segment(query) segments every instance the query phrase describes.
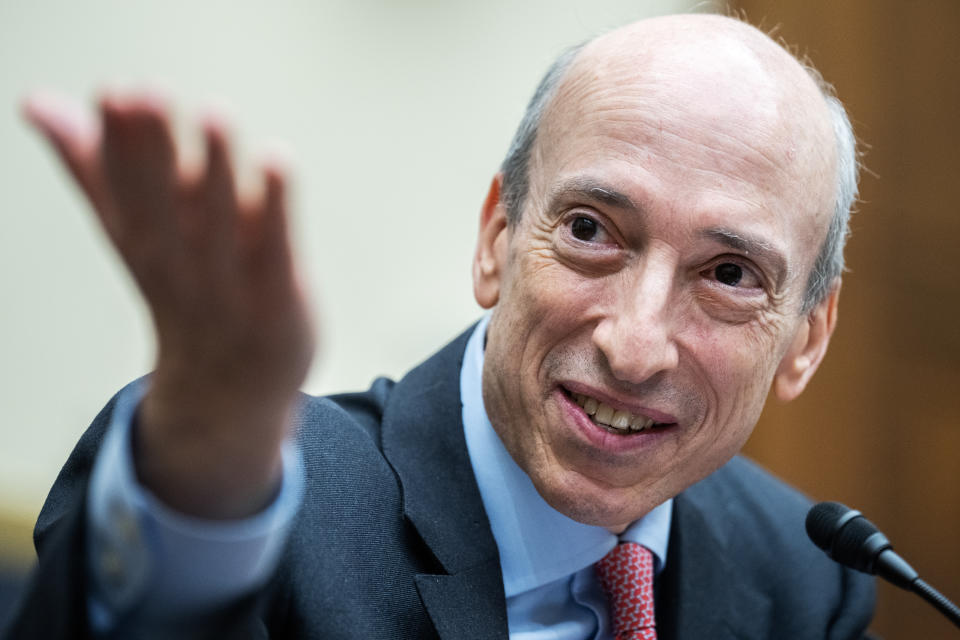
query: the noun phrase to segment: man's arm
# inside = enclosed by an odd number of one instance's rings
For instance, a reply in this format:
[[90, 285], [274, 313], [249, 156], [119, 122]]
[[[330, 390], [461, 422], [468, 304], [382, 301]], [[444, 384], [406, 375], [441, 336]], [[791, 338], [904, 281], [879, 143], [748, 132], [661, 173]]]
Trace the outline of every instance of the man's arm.
[[0, 635], [5, 640], [88, 637], [145, 640], [153, 638], [260, 638], [271, 593], [265, 587], [277, 569], [279, 556], [301, 500], [304, 476], [298, 451], [289, 440], [284, 447], [284, 477], [278, 498], [263, 512], [241, 520], [204, 521], [173, 512], [154, 499], [135, 481], [129, 448], [132, 415], [148, 382], [143, 378], [122, 389], [97, 416], [69, 456], [41, 511], [35, 534], [39, 560], [16, 617]]
[[[206, 155], [201, 165], [186, 168], [173, 140], [167, 107], [156, 95], [104, 96], [95, 117], [69, 101], [50, 96], [34, 96], [24, 105], [27, 118], [47, 137], [93, 206], [108, 235], [122, 257], [149, 306], [157, 336], [157, 364], [151, 382], [135, 414], [126, 419], [137, 427], [124, 440], [132, 455], [134, 480], [163, 508], [176, 516], [228, 521], [260, 514], [277, 495], [282, 479], [282, 446], [295, 408], [296, 394], [312, 355], [313, 343], [306, 307], [294, 273], [286, 227], [284, 168], [274, 160], [263, 167], [263, 187], [255, 196], [241, 197], [235, 182], [224, 124], [213, 117], [203, 126]], [[94, 512], [82, 537], [91, 557], [98, 552]], [[88, 573], [84, 591], [91, 586]]]
[[167, 505], [184, 513], [209, 518], [234, 518], [254, 514], [270, 501], [280, 479], [280, 447], [313, 351], [312, 334], [302, 293], [296, 279], [286, 228], [286, 171], [277, 161], [264, 163], [262, 188], [255, 196], [241, 197], [236, 185], [224, 122], [209, 117], [203, 127], [206, 155], [200, 166], [186, 167], [173, 139], [168, 108], [157, 95], [140, 94], [103, 96], [96, 117], [69, 101], [47, 95], [34, 96], [25, 103], [25, 115], [49, 140], [88, 199], [150, 308], [157, 338], [157, 358], [152, 383], [139, 410], [134, 453], [138, 479]]
[[263, 587], [275, 572], [287, 535], [302, 500], [304, 474], [298, 449], [291, 440], [283, 445], [284, 475], [277, 498], [261, 513], [239, 520], [205, 520], [182, 515], [166, 507], [136, 482], [130, 450], [133, 413], [150, 381], [142, 378], [123, 389], [117, 396], [106, 433], [93, 468], [85, 505], [86, 553], [91, 625], [96, 632], [115, 630], [125, 623], [139, 628], [162, 627], [171, 621], [188, 620], [222, 608]]

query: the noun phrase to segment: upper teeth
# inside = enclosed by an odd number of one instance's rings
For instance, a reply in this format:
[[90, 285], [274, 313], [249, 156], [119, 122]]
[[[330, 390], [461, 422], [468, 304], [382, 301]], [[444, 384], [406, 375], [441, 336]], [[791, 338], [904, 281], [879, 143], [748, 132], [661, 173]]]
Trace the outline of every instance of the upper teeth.
[[596, 423], [624, 431], [638, 432], [650, 427], [656, 422], [652, 419], [620, 410], [616, 410], [610, 406], [586, 395], [573, 393], [573, 398]]

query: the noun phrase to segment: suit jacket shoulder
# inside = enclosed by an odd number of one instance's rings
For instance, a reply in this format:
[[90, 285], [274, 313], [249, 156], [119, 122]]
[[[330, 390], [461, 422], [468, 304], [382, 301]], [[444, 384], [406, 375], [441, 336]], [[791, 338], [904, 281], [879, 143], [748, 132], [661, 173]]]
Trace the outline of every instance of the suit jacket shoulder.
[[872, 618], [874, 603], [874, 578], [840, 567], [818, 549], [806, 537], [804, 522], [811, 501], [745, 458], [739, 456], [676, 498], [667, 564], [662, 578], [658, 606], [658, 623], [668, 635], [680, 638], [746, 638], [837, 639], [862, 638]]
[[289, 550], [278, 576], [284, 594], [274, 628], [296, 631], [295, 637], [311, 637], [307, 631], [322, 629], [324, 638], [349, 637], [482, 639], [507, 637], [507, 624], [499, 557], [468, 457], [463, 430], [458, 376], [470, 329], [396, 383], [380, 378], [367, 392], [309, 400], [302, 414], [301, 439], [307, 471], [307, 494], [290, 541]]

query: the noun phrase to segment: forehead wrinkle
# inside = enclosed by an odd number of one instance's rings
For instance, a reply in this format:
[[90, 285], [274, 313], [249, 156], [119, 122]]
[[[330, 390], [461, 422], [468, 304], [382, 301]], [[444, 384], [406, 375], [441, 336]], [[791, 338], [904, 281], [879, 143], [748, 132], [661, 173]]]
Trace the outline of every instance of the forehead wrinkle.
[[[685, 134], [677, 130], [679, 123], [676, 106], [647, 99], [630, 103], [621, 100], [618, 104], [596, 104], [589, 116], [580, 118], [578, 124], [585, 131], [595, 128], [596, 135], [627, 145], [640, 152], [676, 149], [679, 153], [685, 146], [694, 146], [715, 157], [727, 159], [721, 164], [737, 170], [756, 170], [776, 173], [789, 171], [791, 164], [782, 148], [775, 149], [770, 147], [784, 147], [782, 136], [778, 136], [780, 122], [754, 123], [750, 139], [746, 140], [743, 134], [737, 135], [704, 121], [697, 131], [710, 135], [699, 140], [693, 140], [689, 133]], [[660, 157], [693, 170], [700, 169], [687, 157], [677, 160], [672, 154]], [[703, 120], [702, 114], [693, 114], [692, 118], [685, 119], [684, 124], [689, 125], [693, 118]], [[706, 169], [711, 173], [718, 170]]]

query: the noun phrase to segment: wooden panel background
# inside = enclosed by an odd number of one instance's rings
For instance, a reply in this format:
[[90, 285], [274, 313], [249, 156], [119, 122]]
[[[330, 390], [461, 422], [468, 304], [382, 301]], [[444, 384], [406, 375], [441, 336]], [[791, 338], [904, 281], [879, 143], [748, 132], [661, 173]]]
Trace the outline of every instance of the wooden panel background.
[[[960, 1], [930, 0], [914, 3], [866, 0], [785, 0], [775, 3], [741, 0], [732, 5], [767, 30], [779, 25], [777, 34], [806, 54], [833, 84], [847, 107], [866, 152], [859, 210], [855, 215], [840, 308], [840, 323], [826, 361], [803, 398], [785, 407], [772, 400], [747, 449], [749, 454], [817, 499], [835, 499], [857, 507], [880, 526], [925, 579], [952, 599], [960, 600], [960, 332], [956, 326], [960, 310], [960, 96]], [[957, 630], [917, 597], [881, 584], [874, 630], [887, 640], [959, 637]]]

